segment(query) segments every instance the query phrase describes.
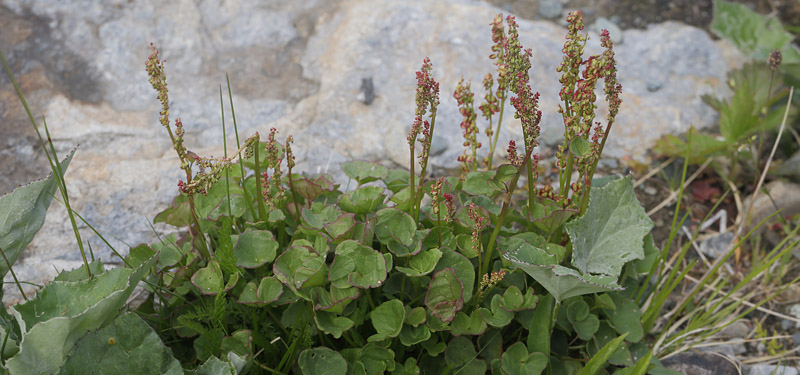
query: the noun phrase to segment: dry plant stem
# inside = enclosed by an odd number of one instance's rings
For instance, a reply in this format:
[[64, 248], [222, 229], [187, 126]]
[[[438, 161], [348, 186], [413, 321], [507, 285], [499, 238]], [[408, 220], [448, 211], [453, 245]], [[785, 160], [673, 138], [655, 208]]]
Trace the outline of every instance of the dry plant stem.
[[0, 247], [0, 253], [5, 261], [17, 287], [24, 300], [28, 300], [14, 271], [13, 272], [12, 264], [11, 264], [6, 256], [4, 251]]
[[765, 165], [752, 196], [750, 202], [743, 224], [737, 229], [736, 236], [738, 238], [744, 226], [746, 226], [750, 224], [753, 208], [755, 200], [758, 195], [763, 184], [781, 138], [784, 129], [785, 129], [792, 98], [793, 97], [794, 87], [791, 87], [787, 104], [780, 128], [769, 157]]
[[52, 158], [48, 151], [44, 140], [32, 115], [31, 111], [3, 53], [0, 50], [0, 59], [9, 77], [16, 92], [35, 131], [48, 160], [52, 172], [54, 173], [59, 190], [64, 200], [76, 239], [88, 277], [91, 278], [92, 276], [85, 254], [81, 238], [71, 211], [64, 176], [54, 148], [43, 116], [43, 122], [52, 154]]

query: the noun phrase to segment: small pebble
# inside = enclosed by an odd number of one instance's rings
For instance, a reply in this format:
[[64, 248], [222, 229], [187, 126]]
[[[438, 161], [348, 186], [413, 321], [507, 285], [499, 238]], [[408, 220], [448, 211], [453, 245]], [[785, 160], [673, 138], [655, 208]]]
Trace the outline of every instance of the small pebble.
[[649, 195], [654, 195], [657, 193], [657, 189], [656, 189], [653, 187], [649, 186], [645, 186], [644, 188], [644, 192]]

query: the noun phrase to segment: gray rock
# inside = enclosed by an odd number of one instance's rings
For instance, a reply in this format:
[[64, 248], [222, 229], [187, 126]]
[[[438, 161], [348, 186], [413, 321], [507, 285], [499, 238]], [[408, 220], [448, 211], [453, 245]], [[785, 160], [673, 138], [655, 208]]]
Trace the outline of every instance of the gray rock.
[[789, 158], [778, 164], [775, 170], [775, 174], [783, 176], [796, 177], [800, 176], [800, 151], [798, 151]]
[[604, 29], [609, 31], [610, 36], [611, 40], [614, 44], [618, 44], [622, 43], [623, 39], [623, 33], [621, 29], [618, 25], [607, 18], [603, 17], [600, 17], [588, 28], [598, 34], [600, 34]]
[[561, 17], [563, 10], [563, 6], [560, 0], [538, 0], [538, 7], [537, 11], [540, 16], [546, 19], [556, 19]]
[[[777, 180], [769, 183], [764, 186], [769, 193], [769, 196], [758, 191], [753, 205], [752, 212], [750, 219], [750, 225], [753, 227], [781, 208], [781, 215], [791, 216], [800, 213], [800, 184]], [[749, 205], [753, 197], [752, 195], [747, 197], [745, 201]], [[757, 228], [764, 231], [764, 226]]]
[[747, 366], [745, 371], [743, 373], [746, 375], [796, 375], [800, 373], [797, 368], [793, 367], [776, 365], [755, 365], [751, 366]]
[[[158, 238], [148, 223], [177, 193], [176, 184], [181, 175], [173, 149], [157, 120], [159, 106], [143, 69], [153, 41], [166, 61], [172, 119], [181, 117], [187, 130], [186, 145], [201, 155], [222, 155], [218, 87], [230, 73], [240, 135], [244, 137], [276, 127], [282, 137], [294, 134], [298, 171], [339, 173], [338, 163], [356, 158], [408, 165], [406, 138], [414, 113], [415, 74], [426, 55], [433, 61], [433, 75], [441, 84], [441, 98], [432, 168], [455, 168], [462, 144], [458, 113], [452, 93], [461, 76], [473, 83], [477, 98], [481, 98], [480, 79], [494, 68], [489, 58], [491, 39], [488, 23], [500, 9], [466, 0], [450, 0], [445, 2], [372, 0], [233, 2], [217, 0], [164, 2], [149, 0], [135, 2], [115, 1], [2, 0], [0, 20], [11, 32], [0, 34], [0, 44], [27, 95], [35, 115], [45, 114], [60, 155], [81, 144], [66, 176], [73, 206], [123, 254], [129, 246]], [[677, 23], [664, 23], [645, 30], [624, 30], [625, 43], [616, 47], [624, 103], [605, 148], [607, 157], [645, 161], [654, 140], [666, 133], [682, 133], [691, 124], [700, 129], [714, 125], [716, 113], [702, 102], [700, 94], [724, 95], [728, 61], [743, 59], [699, 29]], [[532, 87], [542, 94], [542, 149], [552, 148], [563, 132], [557, 109], [558, 74], [565, 29], [551, 22], [519, 20], [522, 44], [533, 49]], [[0, 176], [14, 175], [18, 182], [0, 180], [7, 193], [13, 185], [47, 173], [47, 164], [6, 78], [0, 79], [0, 131], [18, 148], [0, 153]], [[64, 209], [54, 202], [43, 229], [14, 268], [20, 278], [40, 284], [52, 278], [56, 269], [78, 267], [76, 246]], [[497, 153], [502, 157], [509, 139], [521, 140], [520, 126], [508, 104]], [[80, 228], [86, 240], [104, 261], [115, 261], [108, 248], [86, 227]], [[375, 96], [370, 105], [358, 99], [364, 77], [372, 77]], [[598, 35], [591, 33], [586, 53], [600, 53]], [[665, 82], [657, 92], [648, 91], [647, 82]], [[8, 286], [6, 303], [19, 300]], [[600, 100], [598, 121], [602, 121], [605, 104]], [[226, 126], [232, 124], [226, 99]], [[226, 142], [236, 144], [230, 128]], [[162, 235], [172, 228], [156, 225]]]
[[662, 363], [667, 369], [675, 370], [680, 372], [685, 375], [740, 375], [737, 367], [732, 361], [716, 354], [701, 352], [683, 352], [663, 360]]

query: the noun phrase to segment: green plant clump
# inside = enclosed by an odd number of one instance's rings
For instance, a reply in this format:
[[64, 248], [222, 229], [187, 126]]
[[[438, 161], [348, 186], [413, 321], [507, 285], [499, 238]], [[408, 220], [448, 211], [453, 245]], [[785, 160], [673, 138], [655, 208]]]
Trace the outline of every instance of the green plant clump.
[[[492, 55], [498, 75], [484, 78], [485, 100], [478, 108], [486, 122], [491, 153], [478, 163], [478, 130], [470, 83], [460, 82], [454, 96], [459, 103], [466, 148], [462, 176], [431, 179], [426, 175], [439, 98], [439, 83], [431, 76], [432, 64], [427, 57], [417, 75], [416, 114], [409, 136], [410, 172], [359, 161], [342, 164], [343, 172], [358, 184], [354, 190], [342, 191], [331, 176], [295, 173], [291, 135], [281, 144], [273, 128], [264, 141], [257, 133], [239, 145], [236, 151], [217, 159], [198, 157], [183, 146], [183, 127], [179, 118], [171, 128], [164, 66], [155, 47], [146, 64], [150, 80], [162, 104], [161, 122], [171, 138], [185, 174], [178, 197], [154, 220], [184, 229], [154, 244], [134, 246], [124, 259], [126, 267], [104, 272], [97, 261], [61, 276], [30, 301], [15, 307], [0, 320], [4, 335], [1, 368], [16, 373], [113, 373], [121, 367], [131, 374], [235, 374], [239, 373], [306, 374], [623, 374], [666, 373], [645, 343], [638, 277], [652, 273], [659, 254], [649, 233], [653, 225], [634, 195], [631, 178], [592, 176], [621, 103], [613, 49], [607, 30], [600, 35], [604, 53], [583, 59], [586, 37], [580, 12], [570, 14], [561, 72], [560, 112], [564, 122], [564, 140], [556, 154], [561, 178], [552, 184], [538, 182], [539, 95], [528, 85], [531, 51], [520, 46], [514, 17], [498, 15], [492, 23]], [[507, 160], [495, 166], [492, 161], [506, 103], [514, 107], [524, 135], [522, 145], [510, 141]], [[117, 313], [139, 280], [144, 280], [149, 297], [131, 313]], [[602, 80], [610, 109], [605, 125], [595, 122], [595, 86]]]

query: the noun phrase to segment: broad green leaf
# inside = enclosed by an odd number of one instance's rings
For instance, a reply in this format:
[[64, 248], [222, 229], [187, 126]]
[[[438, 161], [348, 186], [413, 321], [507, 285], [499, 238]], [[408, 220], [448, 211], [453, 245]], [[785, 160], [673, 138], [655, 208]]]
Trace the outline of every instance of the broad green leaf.
[[783, 28], [779, 19], [774, 16], [766, 16], [749, 9], [744, 5], [727, 1], [715, 0], [714, 5], [714, 18], [709, 28], [717, 35], [730, 40], [743, 52], [759, 60], [765, 62], [770, 52], [777, 49], [781, 51], [784, 63], [795, 63], [800, 61], [800, 53], [792, 44], [794, 36]]
[[432, 272], [442, 255], [442, 253], [439, 249], [431, 248], [408, 258], [408, 267], [404, 267], [400, 266], [396, 267], [397, 270], [410, 277], [417, 277], [426, 275]]
[[485, 322], [490, 326], [499, 328], [504, 327], [512, 321], [515, 315], [514, 312], [509, 311], [500, 307], [500, 302], [502, 298], [498, 293], [492, 297], [491, 304], [491, 310], [482, 307], [478, 309]]
[[389, 169], [386, 177], [382, 179], [386, 185], [389, 190], [396, 194], [399, 191], [403, 189], [408, 187], [410, 175], [410, 171], [403, 169]]
[[412, 326], [408, 325], [404, 325], [398, 337], [401, 343], [405, 346], [409, 347], [418, 343], [423, 342], [429, 340], [431, 336], [431, 332], [429, 328], [425, 325]]
[[326, 347], [316, 347], [318, 348], [304, 350], [300, 355], [298, 359], [298, 364], [303, 375], [346, 375], [347, 371], [347, 364], [344, 358], [338, 353]]
[[184, 227], [190, 225], [192, 222], [191, 209], [188, 196], [179, 193], [171, 202], [168, 208], [158, 213], [153, 220], [153, 223], [163, 222], [176, 227]]
[[308, 202], [314, 202], [315, 199], [324, 192], [333, 190], [332, 185], [325, 176], [320, 176], [315, 178], [307, 178], [305, 177], [292, 179], [292, 191], [301, 196]]
[[585, 318], [581, 320], [577, 320], [572, 322], [572, 326], [575, 331], [578, 335], [581, 340], [589, 340], [592, 338], [599, 328], [599, 320], [596, 314], [588, 314]]
[[539, 375], [547, 366], [548, 362], [548, 358], [544, 353], [535, 352], [529, 354], [525, 345], [521, 342], [517, 342], [506, 350], [502, 355], [501, 362], [501, 368], [504, 375]]
[[223, 361], [216, 357], [211, 356], [200, 366], [193, 372], [189, 372], [190, 374], [199, 375], [237, 375], [237, 371], [234, 365], [230, 362]]
[[257, 291], [257, 287], [256, 283], [252, 282], [248, 282], [245, 286], [241, 293], [240, 293], [238, 298], [237, 303], [246, 304], [261, 304], [262, 302], [258, 300]]
[[389, 173], [387, 168], [376, 164], [363, 161], [353, 161], [344, 163], [341, 166], [344, 173], [349, 177], [355, 180], [360, 184], [362, 184], [374, 181], [388, 177]]
[[463, 191], [471, 195], [483, 195], [490, 196], [498, 192], [502, 191], [503, 187], [491, 182], [496, 173], [493, 169], [492, 171], [476, 171], [468, 173], [463, 184]]
[[451, 334], [455, 336], [468, 335], [480, 335], [486, 330], [487, 326], [479, 311], [475, 310], [469, 315], [463, 312], [458, 312], [451, 323]]
[[472, 343], [469, 339], [462, 337], [456, 337], [449, 342], [445, 351], [445, 359], [448, 365], [457, 370], [459, 374], [467, 374], [472, 375], [485, 374], [487, 367], [485, 361], [477, 358], [477, 353]]
[[377, 220], [375, 228], [375, 233], [380, 241], [385, 244], [389, 244], [391, 239], [407, 246], [411, 246], [417, 228], [416, 223], [412, 217], [406, 213], [394, 208], [385, 208], [377, 212]]
[[153, 256], [156, 252], [151, 247], [145, 244], [141, 244], [135, 247], [131, 247], [126, 258], [127, 264], [131, 267], [135, 267], [141, 264], [145, 261]]
[[315, 310], [321, 310], [341, 314], [350, 301], [357, 299], [361, 294], [360, 289], [349, 286], [341, 288], [331, 285], [329, 291], [322, 287], [312, 288], [311, 297]]
[[[226, 187], [225, 179], [221, 178], [208, 189], [207, 194], [194, 194], [195, 207], [197, 214], [200, 219], [217, 220], [221, 214], [227, 215], [227, 205], [228, 187]], [[233, 179], [229, 179], [229, 186], [232, 192], [242, 194], [238, 185]], [[234, 198], [237, 195], [232, 195], [232, 210], [234, 205], [241, 206], [241, 202]], [[222, 204], [225, 199], [225, 205], [224, 210], [219, 209]], [[239, 194], [240, 199], [244, 198]]]
[[174, 358], [170, 349], [165, 346], [155, 331], [145, 322], [134, 313], [126, 313], [117, 318], [109, 325], [97, 331], [88, 333], [76, 344], [74, 349], [58, 373], [64, 375], [81, 375], [89, 373], [101, 375], [106, 374], [112, 375], [120, 374], [143, 375], [147, 374], [160, 375], [182, 375], [183, 371], [179, 362]]
[[258, 301], [262, 303], [269, 303], [277, 301], [283, 293], [283, 286], [277, 278], [273, 277], [265, 277], [261, 279], [261, 280], [257, 289], [256, 294]]
[[627, 335], [628, 334], [624, 334], [612, 340], [602, 347], [599, 352], [592, 357], [580, 373], [580, 375], [594, 375], [599, 373], [611, 356], [623, 342]]
[[542, 265], [526, 262], [523, 257], [519, 256], [516, 257], [508, 253], [502, 255], [515, 266], [522, 269], [542, 286], [559, 301], [575, 296], [598, 292], [614, 290], [622, 290], [623, 288], [617, 284], [616, 278], [610, 276], [598, 275], [581, 275], [578, 271], [559, 265]]
[[420, 306], [412, 308], [406, 307], [405, 323], [412, 326], [417, 326], [426, 322], [426, 313], [424, 308]]
[[446, 322], [452, 321], [456, 313], [464, 306], [464, 285], [457, 277], [453, 268], [446, 268], [434, 274], [425, 298], [425, 304], [433, 315]]
[[708, 134], [697, 132], [693, 132], [691, 140], [691, 147], [684, 141], [675, 135], [667, 134], [657, 141], [652, 151], [660, 155], [685, 158], [688, 150], [688, 160], [690, 164], [700, 164], [710, 157], [724, 154], [728, 147], [728, 143], [723, 140], [717, 139], [717, 137]]
[[475, 282], [475, 268], [467, 258], [456, 252], [446, 248], [441, 248], [442, 255], [433, 272], [438, 272], [446, 268], [451, 268], [454, 272], [457, 278], [463, 286], [463, 293], [464, 303], [468, 302], [472, 298]]
[[482, 250], [482, 244], [478, 243], [476, 249], [476, 245], [473, 241], [472, 234], [460, 234], [456, 236], [457, 246], [460, 252], [468, 258], [473, 258], [477, 257]]
[[378, 373], [382, 373], [387, 370], [392, 371], [394, 364], [394, 353], [392, 350], [381, 347], [374, 343], [369, 343], [361, 349], [360, 361], [365, 367], [368, 374]]
[[340, 338], [343, 332], [348, 330], [353, 327], [354, 322], [350, 318], [339, 316], [337, 314], [325, 311], [317, 311], [314, 316], [314, 320], [318, 328], [325, 333], [332, 335], [336, 339]]
[[409, 257], [418, 254], [422, 249], [424, 240], [430, 232], [430, 229], [417, 230], [414, 234], [410, 245], [405, 245], [396, 240], [390, 239], [387, 244], [387, 247], [391, 253], [398, 257]]
[[653, 227], [653, 223], [634, 195], [631, 176], [607, 183], [604, 187], [591, 189], [589, 204], [583, 216], [568, 223], [565, 226], [573, 245], [572, 264], [583, 274], [599, 274], [611, 276], [615, 279], [619, 276], [623, 265], [634, 260], [644, 258], [643, 240]]
[[497, 167], [495, 171], [495, 175], [489, 182], [496, 188], [500, 188], [506, 191], [510, 191], [511, 186], [510, 185], [512, 182], [518, 171], [517, 167], [511, 164], [504, 164]]
[[329, 279], [335, 285], [339, 287], [352, 286], [363, 288], [374, 288], [379, 286], [385, 281], [387, 274], [386, 260], [381, 253], [370, 247], [365, 246], [353, 240], [346, 240], [338, 245], [335, 250], [336, 255], [330, 267]]
[[233, 250], [237, 260], [235, 265], [245, 268], [256, 268], [271, 262], [275, 259], [276, 253], [279, 245], [274, 239], [273, 235], [270, 231], [262, 230], [251, 230], [245, 232], [238, 236], [238, 240]]
[[242, 329], [234, 332], [229, 336], [223, 337], [221, 345], [221, 350], [223, 354], [233, 353], [242, 358], [249, 358], [253, 353], [253, 336], [250, 330]]
[[[9, 272], [9, 263], [12, 266], [43, 225], [48, 207], [58, 187], [58, 179], [52, 174], [45, 179], [32, 182], [25, 186], [18, 187], [11, 192], [0, 197], [0, 247], [3, 251], [8, 262], [4, 259], [0, 260], [0, 277], [4, 277]], [[63, 172], [65, 173], [74, 154], [74, 149], [60, 164]]]
[[326, 284], [327, 268], [325, 264], [325, 255], [316, 254], [309, 246], [291, 246], [280, 255], [275, 261], [273, 265], [273, 272], [275, 277], [294, 291], [302, 288], [309, 287], [320, 286]]
[[78, 341], [88, 333], [109, 324], [116, 316], [140, 281], [157, 260], [155, 256], [135, 269], [118, 268], [107, 271], [93, 278], [76, 282], [53, 281], [40, 290], [34, 299], [12, 307], [12, 312], [19, 325], [23, 336], [20, 345], [20, 352], [5, 363], [11, 373], [20, 374], [49, 374], [56, 373]]
[[[84, 280], [88, 278], [85, 266], [82, 265], [69, 271], [61, 271], [52, 281], [72, 281], [72, 282]], [[89, 268], [92, 274], [96, 276], [104, 272], [104, 268], [102, 262], [99, 260], [97, 260], [89, 263]], [[151, 249], [150, 256], [144, 259], [145, 261], [151, 258], [154, 254]], [[139, 264], [144, 263], [140, 262]]]
[[512, 285], [506, 289], [500, 302], [500, 307], [509, 311], [518, 311], [523, 309], [524, 303], [524, 297], [521, 291], [517, 287]]
[[370, 314], [370, 318], [377, 333], [368, 338], [368, 342], [380, 341], [392, 337], [396, 337], [401, 331], [405, 317], [405, 311], [402, 301], [395, 299], [384, 302], [375, 308]]
[[304, 207], [302, 208], [301, 215], [303, 222], [311, 228], [318, 229], [323, 229], [324, 225], [333, 221], [341, 215], [341, 211], [335, 206], [325, 206], [320, 203], [313, 204], [311, 209]]
[[383, 203], [386, 199], [386, 196], [383, 192], [383, 188], [378, 186], [365, 186], [343, 194], [339, 199], [339, 207], [345, 212], [351, 212], [357, 215], [362, 215], [375, 212]]
[[224, 287], [224, 279], [222, 271], [219, 264], [215, 261], [211, 260], [207, 266], [198, 270], [192, 275], [191, 280], [192, 284], [200, 290], [203, 295], [215, 295], [221, 292]]
[[406, 359], [405, 364], [396, 363], [396, 370], [391, 374], [396, 375], [420, 375], [420, 369], [417, 365], [417, 361], [414, 357], [410, 357]]
[[346, 213], [341, 215], [331, 222], [324, 224], [324, 229], [331, 238], [334, 243], [339, 243], [344, 240], [351, 238], [353, 231], [355, 228], [355, 215], [351, 213]]
[[617, 294], [610, 294], [616, 306], [615, 310], [603, 310], [609, 319], [608, 324], [620, 334], [627, 333], [627, 342], [637, 342], [642, 339], [644, 334], [641, 322], [641, 317], [642, 313], [638, 305], [629, 299]]
[[581, 137], [576, 137], [570, 142], [569, 149], [570, 153], [577, 158], [581, 158], [585, 156], [590, 154], [592, 145], [588, 140]]

